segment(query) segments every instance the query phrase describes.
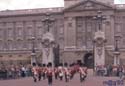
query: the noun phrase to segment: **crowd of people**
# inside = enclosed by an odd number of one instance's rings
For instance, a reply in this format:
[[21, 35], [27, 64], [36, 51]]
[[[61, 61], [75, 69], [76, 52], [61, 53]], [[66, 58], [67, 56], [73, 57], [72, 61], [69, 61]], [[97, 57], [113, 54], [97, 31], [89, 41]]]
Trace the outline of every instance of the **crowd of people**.
[[4, 66], [6, 65], [0, 65], [0, 79], [15, 79], [23, 77], [27, 77], [32, 75], [32, 69], [31, 71], [32, 67], [29, 65], [12, 65], [6, 66], [8, 65]]
[[[27, 65], [10, 65], [8, 66], [0, 65], [0, 79], [17, 79], [23, 77], [27, 77], [31, 76], [33, 77], [33, 81], [36, 82], [47, 79], [48, 81], [48, 85], [51, 86], [53, 82], [53, 79], [60, 80], [60, 81], [65, 80], [63, 81], [68, 82], [73, 79], [75, 74], [79, 74], [79, 78], [80, 82], [83, 82], [87, 76], [88, 71], [87, 73], [88, 68], [83, 65], [84, 64], [76, 64], [78, 63], [69, 65], [66, 63], [65, 62], [63, 66], [63, 64], [59, 64], [58, 66], [52, 66], [52, 64], [51, 63], [45, 64], [35, 64], [34, 62], [31, 66], [31, 64]], [[109, 65], [105, 66], [101, 65], [95, 67], [95, 71], [94, 71], [96, 76], [114, 76], [122, 78], [120, 79], [125, 79], [125, 66], [123, 65], [119, 65], [115, 66], [113, 65]]]
[[125, 78], [125, 66], [123, 65], [119, 65], [115, 66], [113, 65], [109, 65], [105, 66], [101, 65], [100, 66], [96, 66], [95, 69], [96, 75], [99, 76], [116, 76], [121, 78]]
[[86, 67], [76, 64], [68, 66], [67, 64], [64, 64], [64, 66], [61, 64], [55, 67], [53, 67], [51, 63], [46, 64], [48, 65], [43, 64], [41, 67], [41, 65], [37, 65], [34, 63], [32, 68], [33, 78], [34, 82], [40, 81], [42, 79], [48, 79], [48, 82], [49, 86], [51, 86], [53, 81], [53, 78], [60, 80], [60, 81], [65, 80], [65, 82], [68, 82], [73, 79], [74, 75], [77, 73], [79, 73], [80, 77], [80, 80], [82, 83], [87, 76], [87, 67]]

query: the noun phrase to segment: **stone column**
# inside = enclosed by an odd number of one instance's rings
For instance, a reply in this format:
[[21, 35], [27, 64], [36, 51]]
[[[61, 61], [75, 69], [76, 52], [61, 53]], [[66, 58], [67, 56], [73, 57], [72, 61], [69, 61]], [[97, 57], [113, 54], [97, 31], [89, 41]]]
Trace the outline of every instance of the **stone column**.
[[42, 56], [42, 63], [44, 64], [48, 64], [50, 61], [53, 65], [54, 57], [53, 50], [52, 46], [51, 48], [49, 47], [47, 48], [42, 48], [43, 55]]
[[116, 67], [117, 63], [117, 56], [114, 56], [114, 64]]
[[46, 64], [47, 66], [48, 63], [52, 63], [53, 66], [54, 64], [54, 55], [53, 50], [54, 36], [49, 32], [48, 32], [44, 34], [42, 40], [42, 54], [43, 52], [42, 57], [42, 64]]
[[118, 57], [120, 54], [120, 52], [116, 51], [114, 53], [114, 66], [116, 66], [120, 64], [120, 58]]
[[94, 39], [95, 43], [95, 47], [94, 52], [95, 61], [94, 65], [96, 66], [101, 65], [105, 65], [105, 49], [104, 45], [105, 41], [105, 37], [104, 32], [100, 31], [97, 31], [95, 34], [95, 38]]
[[35, 53], [31, 53], [31, 65], [33, 65], [33, 63], [36, 63], [36, 54]]

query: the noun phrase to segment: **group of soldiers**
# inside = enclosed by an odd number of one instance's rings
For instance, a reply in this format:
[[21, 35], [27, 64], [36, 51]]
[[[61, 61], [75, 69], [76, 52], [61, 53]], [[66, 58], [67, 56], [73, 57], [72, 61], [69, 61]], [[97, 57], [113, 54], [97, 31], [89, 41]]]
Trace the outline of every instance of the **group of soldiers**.
[[70, 66], [70, 67], [66, 64], [65, 63], [63, 67], [60, 63], [60, 65], [56, 67], [53, 67], [51, 63], [48, 63], [48, 65], [43, 64], [42, 66], [38, 65], [37, 66], [34, 62], [33, 64], [32, 70], [33, 78], [34, 82], [40, 81], [43, 77], [43, 81], [44, 79], [48, 79], [48, 82], [49, 86], [51, 86], [53, 81], [53, 78], [58, 79], [61, 81], [64, 79], [65, 79], [65, 82], [69, 82], [69, 80], [71, 80], [77, 72], [78, 74], [79, 72], [80, 78], [80, 80], [82, 83], [87, 76], [87, 67], [83, 67], [83, 66], [77, 64], [73, 65]]

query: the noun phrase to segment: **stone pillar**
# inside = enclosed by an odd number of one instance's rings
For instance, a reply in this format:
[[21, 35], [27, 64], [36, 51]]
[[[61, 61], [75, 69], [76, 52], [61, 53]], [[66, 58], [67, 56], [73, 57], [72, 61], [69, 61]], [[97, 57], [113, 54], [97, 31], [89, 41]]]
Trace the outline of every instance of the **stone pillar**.
[[120, 65], [120, 58], [118, 56], [117, 60], [117, 64]]
[[43, 55], [42, 56], [42, 63], [44, 64], [48, 64], [50, 61], [53, 65], [54, 59], [53, 48], [52, 47], [48, 47], [46, 48], [42, 48]]
[[117, 56], [114, 56], [114, 64], [116, 67], [117, 63]]
[[31, 53], [31, 65], [33, 65], [33, 63], [36, 63], [36, 54], [35, 53]]
[[114, 66], [116, 66], [120, 64], [120, 58], [118, 57], [120, 54], [120, 52], [116, 51], [114, 53]]
[[48, 63], [52, 63], [53, 66], [54, 64], [54, 55], [53, 50], [54, 36], [49, 32], [48, 32], [44, 34], [42, 40], [42, 54], [43, 52], [42, 57], [42, 64], [46, 64], [47, 66]]
[[95, 36], [94, 40], [95, 44], [94, 55], [95, 60], [94, 58], [94, 62], [95, 61], [94, 65], [96, 66], [101, 65], [105, 65], [105, 46], [104, 48], [105, 41], [105, 37], [104, 32], [100, 31], [96, 31], [98, 32], [95, 32]]

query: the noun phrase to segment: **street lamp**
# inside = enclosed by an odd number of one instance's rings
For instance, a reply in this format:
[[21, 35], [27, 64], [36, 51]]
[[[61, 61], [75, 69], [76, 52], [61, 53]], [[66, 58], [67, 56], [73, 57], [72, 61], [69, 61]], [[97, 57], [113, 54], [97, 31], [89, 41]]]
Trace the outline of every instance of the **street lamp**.
[[51, 31], [50, 30], [51, 26], [50, 25], [56, 20], [51, 18], [49, 13], [47, 13], [45, 15], [46, 17], [42, 22], [47, 26], [45, 27], [46, 31], [44, 35], [43, 33], [42, 42], [43, 49], [42, 47], [43, 54], [42, 59], [42, 63], [49, 64], [47, 63], [52, 63], [53, 66], [54, 58], [54, 54], [53, 56], [54, 52], [53, 54], [53, 48], [55, 44], [55, 40], [53, 35]]
[[101, 30], [102, 22], [102, 21], [107, 19], [106, 18], [103, 14], [102, 16], [102, 11], [99, 10], [97, 13], [97, 16], [93, 17], [94, 20], [97, 20], [98, 26], [98, 30]]
[[103, 14], [102, 16], [102, 11], [98, 10], [100, 11], [97, 11], [97, 15], [93, 17], [94, 21], [95, 19], [97, 23], [97, 29], [94, 34], [93, 42], [93, 46], [94, 58], [94, 66], [105, 65], [105, 39], [106, 41], [105, 37], [105, 33], [102, 28], [102, 24], [105, 19], [106, 21], [106, 18]]
[[36, 64], [36, 57], [35, 44], [35, 37], [33, 37], [31, 38], [32, 42], [32, 47], [31, 60], [31, 65]]
[[120, 57], [119, 59], [120, 52], [118, 46], [118, 42], [121, 38], [121, 36], [120, 35], [116, 35], [114, 36], [115, 40], [115, 44], [114, 55], [114, 64], [115, 66], [120, 64]]
[[95, 54], [94, 56], [95, 52], [94, 54], [95, 49], [94, 51], [95, 47], [95, 40], [93, 40], [92, 43], [93, 47], [92, 45], [92, 49], [93, 55], [92, 53], [93, 57], [93, 71], [95, 67], [94, 63], [95, 61], [94, 62], [95, 58]]
[[50, 24], [55, 21], [53, 20], [55, 19], [50, 19], [50, 14], [48, 13], [45, 14], [46, 18], [42, 21], [47, 25], [47, 32], [50, 32]]

